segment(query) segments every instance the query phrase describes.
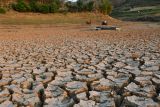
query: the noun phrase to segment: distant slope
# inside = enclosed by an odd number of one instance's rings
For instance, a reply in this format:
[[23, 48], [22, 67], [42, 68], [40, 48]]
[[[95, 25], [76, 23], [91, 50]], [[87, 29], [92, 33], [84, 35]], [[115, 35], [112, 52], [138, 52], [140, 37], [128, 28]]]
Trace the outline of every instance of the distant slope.
[[[124, 20], [142, 21], [160, 21], [160, 0], [127, 0], [124, 2], [120, 2], [122, 3], [118, 5], [114, 4], [113, 3], [114, 7], [113, 11], [111, 15], [112, 17]], [[113, 1], [115, 0], [110, 0]]]
[[10, 11], [5, 14], [0, 14], [0, 24], [17, 25], [31, 25], [36, 24], [34, 25], [45, 24], [52, 24], [59, 25], [72, 24], [76, 24], [85, 25], [87, 20], [88, 21], [91, 20], [93, 25], [101, 24], [101, 21], [106, 20], [107, 20], [109, 24], [119, 23], [120, 21], [113, 18], [107, 15], [91, 13], [86, 13], [88, 12], [82, 13], [72, 13], [62, 14], [60, 13], [50, 14], [32, 13], [21, 13], [13, 11]]
[[121, 7], [122, 5], [125, 6], [123, 5], [128, 6], [147, 6], [156, 5], [160, 4], [160, 0], [110, 0], [113, 4], [114, 6]]
[[160, 0], [126, 0], [125, 4], [127, 5], [134, 6], [147, 6], [156, 5], [160, 4]]
[[110, 0], [110, 2], [114, 5], [112, 6], [117, 7], [121, 5], [127, 1], [125, 0]]

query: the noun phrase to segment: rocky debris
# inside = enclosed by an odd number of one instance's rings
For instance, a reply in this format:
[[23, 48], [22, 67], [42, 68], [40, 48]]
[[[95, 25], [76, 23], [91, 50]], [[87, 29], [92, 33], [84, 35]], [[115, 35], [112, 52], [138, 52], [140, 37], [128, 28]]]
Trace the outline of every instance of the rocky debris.
[[32, 89], [32, 87], [33, 83], [30, 81], [23, 81], [25, 82], [21, 83], [22, 88], [25, 89]]
[[17, 104], [22, 106], [23, 105], [25, 100], [23, 94], [15, 93], [12, 95], [12, 101], [16, 103], [17, 103]]
[[77, 71], [78, 74], [83, 75], [87, 75], [96, 73], [96, 71], [88, 69], [83, 69], [79, 71]]
[[39, 99], [38, 97], [32, 97], [25, 100], [27, 101], [25, 106], [30, 105], [28, 106], [35, 107], [39, 107], [43, 105], [43, 104]]
[[76, 78], [75, 76], [76, 80], [81, 81], [88, 82], [92, 82], [100, 79], [104, 77], [103, 76], [101, 73], [95, 73], [97, 74], [92, 74], [85, 76], [87, 75], [80, 75], [76, 74]]
[[20, 86], [13, 84], [12, 85], [8, 85], [4, 87], [7, 88], [10, 92], [11, 93], [17, 93], [22, 94], [22, 88], [21, 90]]
[[[11, 34], [13, 36], [0, 36], [0, 107], [159, 107], [160, 97], [160, 62], [159, 41], [160, 41], [158, 28], [158, 32], [151, 33], [147, 33], [149, 29], [140, 28], [138, 35], [133, 28], [131, 31], [125, 30], [118, 32], [102, 32], [104, 31], [96, 32], [82, 31], [77, 33], [77, 29], [68, 32], [68, 28], [59, 33], [59, 27], [57, 31], [52, 29], [53, 32], [57, 32], [57, 35], [48, 35], [44, 34], [44, 37], [36, 33], [37, 36], [30, 37], [30, 33], [26, 36], [16, 36]], [[43, 32], [50, 28], [50, 27], [42, 31]]]
[[150, 76], [138, 76], [135, 78], [135, 82], [136, 82], [141, 85], [143, 86], [148, 85], [153, 83], [150, 81], [152, 77]]
[[136, 67], [133, 67], [129, 65], [130, 66], [125, 66], [125, 67], [117, 71], [121, 72], [133, 74], [133, 75], [138, 76], [140, 75], [142, 71], [138, 69], [140, 68]]
[[67, 97], [57, 97], [59, 98], [55, 98], [47, 99], [46, 101], [46, 105], [45, 103], [44, 107], [59, 107], [57, 106], [64, 107], [71, 107], [75, 104], [74, 103], [73, 99], [71, 99]]
[[91, 86], [92, 90], [101, 91], [105, 91], [112, 90], [114, 88], [115, 84], [115, 83], [110, 80], [103, 78], [98, 81], [93, 81], [95, 82], [91, 83]]
[[1, 103], [7, 100], [10, 100], [11, 96], [8, 90], [9, 89], [6, 89], [0, 92], [0, 103]]
[[80, 100], [86, 100], [84, 101], [88, 100], [86, 92], [82, 92], [84, 93], [80, 93], [76, 95], [77, 99]]
[[26, 82], [26, 78], [24, 77], [19, 78], [15, 79], [10, 83], [15, 84], [20, 84], [24, 82], [25, 80]]
[[10, 101], [6, 100], [6, 101], [0, 104], [0, 107], [14, 107], [13, 103]]
[[40, 67], [42, 68], [37, 68], [33, 69], [33, 73], [36, 75], [43, 73], [48, 69], [45, 67]]
[[0, 82], [0, 87], [10, 84], [11, 80], [11, 78], [4, 78], [6, 79], [1, 79]]
[[72, 77], [58, 77], [58, 76], [54, 79], [56, 80], [51, 81], [51, 83], [52, 85], [62, 87], [66, 84], [68, 83], [66, 82], [71, 82], [72, 81]]
[[152, 80], [156, 85], [160, 85], [160, 79], [156, 78], [152, 78]]
[[45, 91], [46, 98], [55, 98], [61, 96], [67, 96], [67, 92], [61, 88], [57, 86], [52, 85], [48, 85], [48, 86]]
[[129, 96], [125, 98], [124, 103], [123, 101], [124, 105], [122, 106], [128, 106], [133, 107], [131, 106], [135, 107], [137, 106], [144, 107], [159, 107], [160, 105], [152, 100], [151, 98], [137, 97], [139, 96], [132, 95], [134, 96]]
[[134, 95], [132, 94], [140, 96], [148, 97], [152, 98], [152, 97], [156, 96], [156, 89], [154, 85], [147, 85], [143, 87], [140, 86], [135, 84], [136, 83], [131, 82], [133, 83], [131, 83], [126, 87], [124, 88], [128, 91], [126, 91], [127, 94], [126, 95], [130, 93], [130, 95]]
[[108, 75], [107, 78], [113, 81], [114, 83], [115, 81], [116, 87], [117, 87], [121, 88], [128, 84], [130, 82], [130, 78], [133, 77], [129, 74], [119, 73], [116, 75]]
[[74, 82], [70, 82], [66, 84], [66, 90], [67, 90], [71, 93], [75, 93], [76, 94], [88, 91], [88, 88], [86, 83], [85, 82], [73, 81]]
[[142, 70], [151, 71], [158, 71], [159, 70], [159, 66], [157, 66], [145, 67], [142, 66], [141, 68]]
[[89, 96], [91, 100], [96, 101], [98, 101], [96, 102], [100, 101], [100, 92], [95, 91], [91, 91], [89, 92], [90, 96]]
[[36, 76], [36, 80], [39, 82], [43, 82], [41, 83], [46, 84], [52, 81], [53, 75], [52, 73], [48, 75], [47, 75], [44, 73], [41, 74]]
[[113, 92], [109, 91], [104, 91], [100, 92], [94, 91], [90, 91], [89, 94], [90, 94], [89, 98], [92, 100], [97, 102], [97, 104], [98, 102], [100, 107], [102, 106], [103, 107], [103, 106], [112, 107], [116, 107], [115, 99], [114, 99], [112, 94], [111, 93]]
[[99, 107], [99, 104], [96, 104], [96, 102], [91, 100], [86, 101], [82, 100], [81, 99], [79, 104], [75, 104], [74, 107]]
[[114, 67], [121, 68], [126, 66], [127, 65], [121, 62], [116, 62], [114, 65]]

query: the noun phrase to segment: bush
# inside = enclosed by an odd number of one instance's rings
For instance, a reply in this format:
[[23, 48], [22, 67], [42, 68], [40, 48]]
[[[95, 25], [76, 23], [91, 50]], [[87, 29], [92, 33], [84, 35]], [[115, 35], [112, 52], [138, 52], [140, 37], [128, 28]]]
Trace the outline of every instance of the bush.
[[100, 11], [104, 14], [110, 14], [112, 10], [112, 6], [109, 2], [108, 0], [101, 0], [101, 3], [99, 7]]
[[59, 8], [59, 6], [55, 3], [54, 2], [50, 4], [50, 13], [53, 13], [58, 12]]
[[39, 4], [38, 7], [38, 12], [45, 13], [50, 13], [50, 6], [47, 4]]
[[77, 12], [78, 11], [77, 6], [76, 4], [72, 4], [72, 3], [73, 2], [69, 1], [65, 4], [68, 11], [69, 12]]
[[25, 0], [18, 0], [16, 4], [12, 4], [12, 8], [17, 11], [20, 12], [26, 12], [30, 11], [30, 7], [23, 1]]
[[60, 3], [58, 1], [60, 0], [55, 0], [53, 1], [49, 4], [39, 4], [38, 5], [37, 0], [30, 0], [29, 6], [30, 6], [32, 12], [48, 13], [53, 13], [58, 12], [60, 5]]
[[61, 4], [60, 0], [52, 0], [51, 3], [55, 3], [59, 9], [61, 6]]
[[5, 14], [6, 12], [6, 10], [4, 8], [0, 7], [0, 14]]
[[77, 8], [79, 12], [83, 11], [84, 9], [84, 5], [82, 0], [78, 0], [77, 3]]
[[94, 3], [95, 2], [92, 1], [88, 2], [85, 6], [85, 10], [90, 12], [94, 10]]
[[37, 1], [35, 0], [30, 0], [29, 4], [30, 8], [31, 11], [34, 12], [38, 12], [39, 9], [38, 8]]

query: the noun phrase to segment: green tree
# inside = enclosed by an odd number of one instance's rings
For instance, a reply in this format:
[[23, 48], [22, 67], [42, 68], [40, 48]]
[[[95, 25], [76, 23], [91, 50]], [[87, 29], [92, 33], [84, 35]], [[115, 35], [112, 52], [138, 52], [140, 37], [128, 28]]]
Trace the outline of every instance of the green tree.
[[112, 10], [112, 6], [108, 0], [101, 0], [101, 3], [99, 7], [100, 11], [104, 14], [110, 14]]
[[38, 8], [38, 12], [43, 13], [50, 13], [50, 6], [47, 4], [39, 4]]
[[95, 2], [92, 1], [88, 2], [85, 6], [85, 10], [90, 12], [94, 10], [94, 3]]
[[37, 12], [38, 10], [37, 0], [30, 0], [29, 3], [30, 8], [32, 12]]
[[17, 0], [17, 3], [16, 4], [12, 4], [12, 8], [17, 11], [21, 12], [25, 12], [30, 11], [30, 7], [23, 1], [25, 0]]
[[55, 3], [57, 2], [54, 2], [50, 4], [50, 13], [53, 13], [58, 12], [59, 8], [58, 4]]
[[79, 12], [83, 11], [84, 7], [84, 4], [82, 0], [78, 0], [77, 3], [77, 8]]

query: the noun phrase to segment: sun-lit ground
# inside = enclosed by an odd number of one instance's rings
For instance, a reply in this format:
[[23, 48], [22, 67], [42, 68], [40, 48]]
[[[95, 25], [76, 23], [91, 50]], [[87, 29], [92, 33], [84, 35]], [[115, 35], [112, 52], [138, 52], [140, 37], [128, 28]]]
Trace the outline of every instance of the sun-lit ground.
[[115, 20], [112, 18], [108, 16], [105, 16], [101, 14], [97, 13], [64, 13], [48, 14], [32, 13], [19, 13], [11, 11], [4, 14], [0, 14], [0, 24], [20, 24], [24, 25], [29, 24], [85, 24], [85, 22], [91, 19], [92, 19], [93, 22], [96, 23], [106, 19], [113, 22], [115, 22], [118, 20]]
[[[42, 15], [27, 13], [25, 14], [11, 15], [11, 12], [9, 16], [3, 14], [0, 18], [0, 95], [0, 107], [18, 106], [40, 107], [42, 106], [47, 107], [55, 107], [59, 106], [68, 107], [125, 107], [123, 106], [134, 107], [141, 106], [146, 107], [150, 106], [159, 107], [160, 97], [160, 90], [159, 86], [160, 82], [160, 35], [159, 24], [143, 23], [123, 22], [108, 18], [110, 25], [117, 25], [122, 29], [119, 31], [110, 30], [98, 31], [90, 30], [94, 25], [85, 25], [86, 17], [84, 13], [80, 14], [74, 14], [63, 17], [65, 15]], [[92, 24], [96, 25], [100, 23], [100, 20], [105, 20], [100, 18]], [[59, 20], [64, 21], [62, 24]], [[68, 24], [63, 24], [65, 22]]]

